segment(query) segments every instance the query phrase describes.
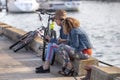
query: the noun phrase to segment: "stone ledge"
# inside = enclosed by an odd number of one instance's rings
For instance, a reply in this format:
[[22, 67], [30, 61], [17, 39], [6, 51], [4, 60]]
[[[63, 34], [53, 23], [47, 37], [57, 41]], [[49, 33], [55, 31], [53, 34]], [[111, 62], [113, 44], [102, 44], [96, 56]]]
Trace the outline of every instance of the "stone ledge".
[[6, 23], [0, 22], [0, 25], [8, 25]]
[[26, 32], [22, 30], [12, 27], [10, 28], [3, 28], [3, 34], [13, 40], [13, 41], [17, 41], [18, 40], [20, 36], [24, 35]]
[[75, 69], [78, 73], [78, 75], [83, 76], [87, 73], [85, 69], [84, 70], [85, 66], [86, 66], [90, 65], [91, 67], [91, 65], [96, 66], [100, 65], [97, 63], [99, 63], [97, 59], [92, 57], [91, 57], [85, 60], [79, 60], [75, 59], [73, 63], [73, 64], [76, 69]]
[[[80, 60], [76, 59], [72, 62], [74, 66], [75, 70], [78, 74], [78, 76], [84, 76], [86, 74], [86, 70], [85, 69], [84, 70], [85, 66], [91, 65], [95, 65], [98, 66], [99, 61], [95, 58], [91, 57], [88, 59], [84, 60]], [[62, 64], [63, 62], [62, 61], [62, 57], [60, 55], [56, 54], [56, 59], [55, 59], [57, 63], [58, 63]]]
[[120, 68], [116, 67], [112, 67], [100, 66], [95, 66], [92, 68], [91, 79], [89, 80], [115, 80], [113, 79], [117, 77], [120, 76]]
[[120, 75], [119, 77], [117, 77], [113, 80], [120, 80]]
[[11, 26], [4, 23], [0, 23], [0, 34], [3, 34], [3, 29], [6, 28], [11, 28]]

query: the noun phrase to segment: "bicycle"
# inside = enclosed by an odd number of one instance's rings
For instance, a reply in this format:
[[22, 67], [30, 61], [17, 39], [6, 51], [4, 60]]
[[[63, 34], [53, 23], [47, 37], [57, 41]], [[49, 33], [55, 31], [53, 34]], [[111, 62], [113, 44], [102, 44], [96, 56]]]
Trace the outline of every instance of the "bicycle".
[[[47, 41], [45, 37], [47, 35], [48, 35], [53, 38], [56, 38], [56, 33], [54, 29], [52, 29], [54, 28], [50, 29], [50, 22], [53, 21], [54, 18], [53, 17], [54, 14], [50, 13], [46, 12], [48, 11], [42, 10], [41, 11], [37, 11], [38, 15], [39, 13], [39, 18], [42, 24], [42, 26], [36, 30], [34, 31], [30, 31], [22, 36], [21, 36], [19, 40], [9, 47], [9, 49], [15, 48], [14, 49], [13, 51], [16, 52], [21, 49], [25, 47], [33, 41], [38, 35], [39, 34], [43, 40], [42, 56], [42, 60], [45, 61], [45, 50], [47, 46]], [[47, 27], [45, 27], [43, 26], [41, 14], [44, 14], [42, 15], [47, 14], [48, 16], [48, 21], [47, 19], [48, 23], [47, 21]], [[54, 63], [55, 55], [54, 56], [54, 57], [52, 61], [52, 65]], [[43, 35], [39, 32], [42, 31], [44, 32]]]
[[[44, 36], [48, 35], [52, 38], [56, 38], [56, 31], [53, 29], [54, 27], [51, 28], [50, 25], [50, 21], [53, 21], [54, 20], [53, 16], [56, 14], [52, 13], [49, 13], [45, 10], [39, 10], [40, 14], [39, 12], [39, 18], [41, 22], [42, 17], [41, 19], [41, 14], [44, 14], [42, 15], [47, 14], [48, 16], [48, 22], [47, 26], [44, 31]], [[43, 39], [43, 48], [42, 52], [43, 50], [42, 55], [42, 60], [45, 61], [45, 51], [47, 47], [47, 43], [48, 43], [45, 37]], [[51, 65], [53, 65], [55, 60], [55, 53], [54, 53]], [[40, 47], [40, 49], [41, 49], [41, 48]]]

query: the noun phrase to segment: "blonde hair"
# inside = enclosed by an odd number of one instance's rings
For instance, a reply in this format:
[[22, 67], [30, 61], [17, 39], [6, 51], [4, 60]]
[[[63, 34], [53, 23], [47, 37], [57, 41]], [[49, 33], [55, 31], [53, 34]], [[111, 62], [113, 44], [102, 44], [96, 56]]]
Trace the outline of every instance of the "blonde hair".
[[70, 29], [75, 28], [80, 27], [80, 23], [77, 19], [70, 17], [68, 17], [62, 22], [63, 26], [63, 30], [65, 34], [67, 34], [72, 30]]
[[65, 19], [67, 14], [68, 13], [64, 10], [57, 10], [55, 13], [55, 17], [53, 18], [58, 19]]

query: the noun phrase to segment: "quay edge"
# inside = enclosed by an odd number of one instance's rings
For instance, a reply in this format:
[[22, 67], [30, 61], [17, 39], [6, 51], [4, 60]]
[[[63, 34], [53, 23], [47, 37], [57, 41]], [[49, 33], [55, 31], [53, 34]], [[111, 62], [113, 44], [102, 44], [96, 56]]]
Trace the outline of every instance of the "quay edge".
[[[108, 67], [104, 66], [106, 67], [101, 66], [97, 65], [99, 66], [95, 66], [92, 68], [91, 79], [89, 80], [120, 80], [120, 68], [119, 67], [111, 66], [106, 66]], [[0, 22], [0, 35], [2, 35], [2, 34], [6, 36], [12, 40], [15, 41], [17, 41], [19, 37], [20, 36], [26, 33], [25, 31], [21, 30], [7, 24]], [[30, 45], [31, 49], [37, 53], [41, 55], [42, 55], [40, 50], [39, 47], [42, 46], [42, 40], [40, 38], [36, 38]], [[56, 80], [58, 80], [57, 78]]]

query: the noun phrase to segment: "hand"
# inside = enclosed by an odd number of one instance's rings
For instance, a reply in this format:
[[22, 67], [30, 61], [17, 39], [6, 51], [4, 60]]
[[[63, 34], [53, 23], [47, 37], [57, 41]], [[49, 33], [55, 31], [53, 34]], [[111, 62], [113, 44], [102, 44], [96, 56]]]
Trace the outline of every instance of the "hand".
[[50, 39], [50, 36], [47, 35], [45, 38], [46, 40], [50, 41], [51, 37]]
[[63, 41], [60, 37], [58, 40], [60, 43], [63, 42]]

